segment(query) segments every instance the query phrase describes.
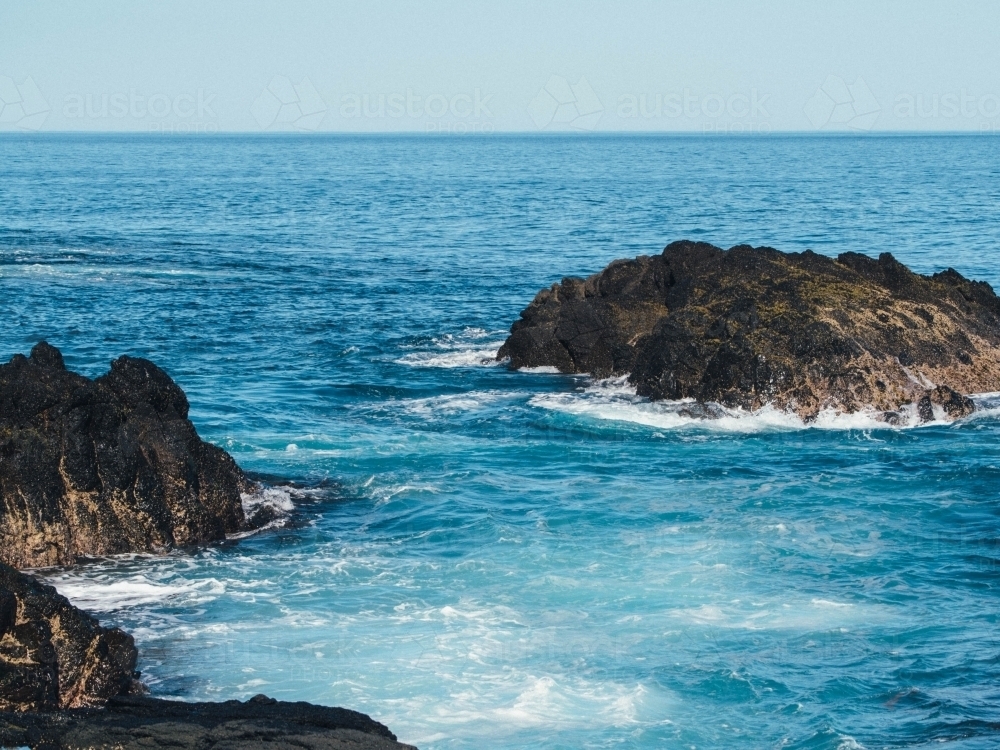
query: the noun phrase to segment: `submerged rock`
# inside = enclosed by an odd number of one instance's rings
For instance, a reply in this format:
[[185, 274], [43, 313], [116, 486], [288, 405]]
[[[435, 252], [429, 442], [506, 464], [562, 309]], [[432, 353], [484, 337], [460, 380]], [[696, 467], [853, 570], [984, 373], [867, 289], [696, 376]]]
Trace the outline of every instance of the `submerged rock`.
[[988, 283], [967, 280], [952, 268], [929, 277], [913, 273], [886, 252], [876, 260], [857, 253], [843, 253], [835, 259], [813, 253], [783, 253], [771, 248], [742, 245], [724, 250], [706, 243], [682, 241], [669, 244], [661, 255], [614, 261], [604, 270], [586, 279], [570, 277], [540, 292], [521, 315], [498, 354], [515, 368], [553, 366], [566, 373], [589, 373], [599, 378], [627, 374], [639, 394], [654, 399], [685, 399], [755, 410], [767, 404], [793, 411], [808, 421], [827, 408], [849, 413], [867, 409], [883, 412], [887, 422], [902, 421], [901, 408], [914, 409], [919, 419], [956, 418], [972, 413], [974, 405], [965, 394], [1000, 390], [1000, 301]]
[[225, 451], [201, 440], [189, 420], [187, 397], [163, 370], [147, 360], [124, 356], [112, 362], [110, 372], [94, 380], [66, 370], [59, 350], [42, 341], [32, 349], [30, 358], [18, 354], [0, 368], [0, 561], [18, 568], [70, 564], [80, 556], [165, 551], [175, 547], [215, 541], [251, 526], [244, 514], [240, 495], [256, 488]]
[[85, 709], [55, 713], [11, 714], [0, 713], [0, 746], [28, 746], [58, 750], [82, 748], [114, 748], [118, 750], [169, 748], [173, 750], [203, 750], [207, 748], [221, 748], [327, 750], [414, 750], [412, 746], [400, 744], [387, 728], [364, 714], [340, 708], [331, 708], [302, 703], [279, 702], [264, 696], [258, 696], [246, 702], [232, 701], [221, 703], [185, 703], [142, 697], [124, 697], [110, 700], [105, 709]]
[[[43, 711], [101, 705], [110, 697], [141, 690], [135, 672], [137, 653], [132, 637], [120, 630], [103, 628], [95, 619], [73, 606], [53, 588], [0, 563], [0, 711]], [[0, 746], [10, 744], [0, 735]]]

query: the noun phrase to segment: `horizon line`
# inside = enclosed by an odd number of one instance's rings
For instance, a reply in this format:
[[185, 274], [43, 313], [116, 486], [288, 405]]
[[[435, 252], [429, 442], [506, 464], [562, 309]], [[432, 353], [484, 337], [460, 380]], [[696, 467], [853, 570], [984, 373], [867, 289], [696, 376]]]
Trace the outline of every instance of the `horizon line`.
[[125, 130], [58, 129], [42, 130], [16, 129], [0, 130], [0, 136], [103, 135], [246, 136], [270, 137], [277, 136], [307, 137], [316, 136], [433, 136], [465, 137], [520, 136], [554, 137], [565, 136], [581, 137], [598, 136], [682, 136], [753, 137], [764, 138], [771, 136], [859, 137], [882, 136], [983, 136], [1000, 135], [1000, 128], [985, 130], [875, 130], [868, 131], [852, 130], [787, 130], [755, 131], [723, 130], [557, 130], [547, 131], [525, 130], [464, 131], [448, 130], [408, 130], [388, 131], [366, 130], [277, 130], [271, 131], [249, 130], [194, 130], [186, 128], [163, 127], [157, 128]]

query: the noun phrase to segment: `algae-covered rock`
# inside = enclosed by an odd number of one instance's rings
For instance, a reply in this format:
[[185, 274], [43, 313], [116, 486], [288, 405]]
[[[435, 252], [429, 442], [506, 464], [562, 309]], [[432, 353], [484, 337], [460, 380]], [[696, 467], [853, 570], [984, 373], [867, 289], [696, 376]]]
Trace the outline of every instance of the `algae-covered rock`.
[[753, 410], [769, 404], [812, 420], [824, 408], [845, 412], [875, 409], [888, 421], [900, 418], [901, 410], [915, 411], [921, 420], [962, 417], [975, 408], [966, 394], [1000, 390], [1000, 300], [986, 282], [968, 280], [952, 268], [930, 276], [915, 274], [885, 252], [877, 260], [857, 253], [843, 253], [835, 259], [813, 253], [783, 253], [771, 248], [742, 245], [725, 250], [706, 243], [682, 241], [669, 244], [661, 255], [616, 261], [588, 279], [568, 278], [540, 292], [517, 320], [497, 357], [510, 359], [511, 367], [555, 366], [564, 373], [589, 373], [597, 377], [628, 374], [638, 393], [653, 399], [688, 399]]

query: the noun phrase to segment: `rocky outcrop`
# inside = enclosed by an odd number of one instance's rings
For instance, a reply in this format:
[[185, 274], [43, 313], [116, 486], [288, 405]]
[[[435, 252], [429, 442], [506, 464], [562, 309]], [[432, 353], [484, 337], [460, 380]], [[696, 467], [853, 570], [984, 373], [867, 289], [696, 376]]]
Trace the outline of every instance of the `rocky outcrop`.
[[0, 368], [0, 561], [18, 568], [71, 564], [80, 556], [165, 551], [175, 547], [215, 541], [255, 525], [245, 517], [240, 495], [256, 488], [225, 451], [201, 440], [188, 418], [188, 398], [166, 373], [148, 360], [124, 356], [114, 361], [109, 372], [93, 381], [66, 369], [60, 351], [43, 342], [34, 347], [29, 358], [18, 354]]
[[847, 413], [874, 408], [890, 423], [903, 418], [902, 410], [913, 412], [922, 420], [962, 417], [975, 408], [965, 394], [1000, 390], [1000, 300], [987, 283], [968, 280], [952, 268], [929, 277], [913, 273], [886, 252], [877, 259], [846, 252], [835, 259], [810, 252], [786, 254], [771, 248], [741, 245], [726, 250], [704, 243], [682, 241], [669, 244], [661, 255], [616, 261], [590, 278], [567, 278], [538, 294], [515, 323], [497, 358], [509, 358], [512, 367], [553, 366], [566, 373], [589, 373], [598, 377], [628, 374], [638, 393], [653, 399], [687, 399], [755, 410], [767, 404], [793, 411], [808, 420], [827, 408]]
[[136, 672], [137, 651], [132, 637], [119, 629], [102, 628], [95, 619], [76, 608], [51, 587], [0, 563], [0, 747], [28, 747], [49, 750], [86, 748], [200, 750], [207, 748], [301, 748], [320, 750], [407, 750], [385, 726], [355, 711], [298, 703], [283, 703], [259, 695], [247, 702], [185, 703], [148, 698]]
[[103, 710], [86, 709], [53, 713], [21, 714], [0, 714], [0, 746], [26, 746], [51, 750], [67, 750], [81, 748], [128, 750], [136, 749], [205, 750], [213, 748], [239, 748], [249, 750], [414, 750], [412, 746], [400, 744], [386, 727], [367, 716], [350, 710], [276, 701], [261, 695], [246, 702], [232, 701], [221, 703], [183, 703], [143, 697], [112, 698]]
[[[95, 619], [74, 607], [51, 587], [0, 563], [0, 711], [51, 711], [59, 709], [101, 705], [110, 697], [141, 689], [135, 674], [137, 651], [131, 636], [118, 629], [103, 629]], [[0, 746], [8, 744], [0, 735]]]

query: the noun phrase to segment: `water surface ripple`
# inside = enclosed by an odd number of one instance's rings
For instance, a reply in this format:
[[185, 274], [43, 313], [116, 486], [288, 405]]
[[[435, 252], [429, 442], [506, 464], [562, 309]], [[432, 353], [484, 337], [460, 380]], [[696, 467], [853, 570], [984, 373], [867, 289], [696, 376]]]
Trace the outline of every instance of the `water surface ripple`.
[[621, 385], [537, 372], [512, 373], [487, 361], [535, 291], [567, 275], [596, 272], [614, 258], [659, 252], [673, 238], [772, 245], [784, 250], [886, 252], [924, 273], [950, 267], [1000, 285], [1000, 139], [985, 137], [498, 137], [490, 138], [45, 136], [0, 138], [0, 358], [27, 351], [41, 337], [62, 348], [69, 367], [96, 376], [120, 353], [150, 357], [186, 389], [200, 434], [230, 451], [246, 469], [296, 485], [294, 522], [282, 529], [209, 549], [99, 562], [49, 577], [71, 599], [136, 634], [142, 669], [155, 694], [187, 700], [245, 698], [257, 693], [352, 707], [370, 713], [420, 748], [763, 748], [994, 747], [1000, 728], [1000, 398], [986, 398], [980, 415], [953, 425], [884, 430], [860, 423], [804, 430], [770, 415], [700, 426], [630, 397]]

